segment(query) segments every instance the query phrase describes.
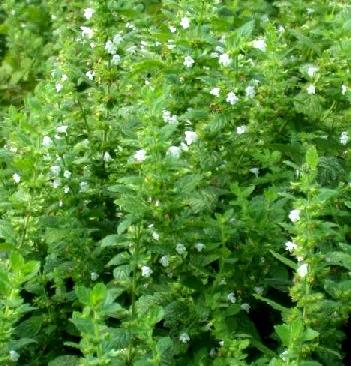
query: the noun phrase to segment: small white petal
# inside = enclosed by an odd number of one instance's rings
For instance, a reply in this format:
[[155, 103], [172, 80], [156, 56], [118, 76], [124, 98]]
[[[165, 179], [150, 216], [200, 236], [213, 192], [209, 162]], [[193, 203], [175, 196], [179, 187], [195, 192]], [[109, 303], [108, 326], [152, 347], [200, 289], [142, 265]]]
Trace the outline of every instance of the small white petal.
[[183, 17], [180, 22], [180, 26], [181, 25], [183, 29], [188, 29], [190, 25], [190, 19], [187, 17]]
[[290, 220], [294, 223], [300, 220], [300, 210], [298, 209], [293, 209], [289, 214], [289, 216], [288, 216]]
[[297, 272], [300, 277], [303, 278], [307, 275], [308, 271], [308, 264], [304, 263], [306, 264], [302, 264], [298, 267]]

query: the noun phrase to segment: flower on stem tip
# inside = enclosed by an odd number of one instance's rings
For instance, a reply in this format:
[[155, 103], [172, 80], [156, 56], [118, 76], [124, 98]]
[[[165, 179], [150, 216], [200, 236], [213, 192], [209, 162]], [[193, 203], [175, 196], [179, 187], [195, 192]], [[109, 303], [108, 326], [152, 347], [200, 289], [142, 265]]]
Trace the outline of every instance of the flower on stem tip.
[[297, 247], [297, 245], [291, 241], [287, 241], [285, 244], [285, 249], [290, 252], [293, 252]]
[[87, 8], [85, 9], [84, 10], [84, 17], [88, 20], [90, 20], [92, 17], [95, 11], [95, 10], [91, 8]]
[[192, 131], [185, 131], [185, 140], [187, 145], [191, 145], [193, 143], [197, 141], [198, 137], [196, 132]]
[[146, 151], [143, 149], [139, 149], [141, 150], [137, 150], [134, 155], [134, 159], [137, 161], [141, 161], [140, 162], [145, 160], [146, 158]]
[[303, 278], [307, 275], [308, 271], [308, 264], [304, 263], [305, 264], [301, 264], [297, 269], [297, 272], [300, 277]]
[[184, 66], [188, 67], [186, 68], [191, 68], [195, 62], [193, 58], [190, 56], [186, 56], [184, 59], [184, 63], [183, 61]]
[[142, 276], [145, 277], [150, 277], [153, 272], [150, 267], [146, 266], [142, 266], [141, 268]]
[[178, 243], [176, 247], [176, 249], [177, 253], [181, 255], [182, 254], [186, 252], [186, 248], [183, 244], [179, 243]]
[[182, 17], [181, 22], [180, 20], [180, 25], [181, 25], [183, 29], [188, 29], [190, 25], [190, 19], [187, 17]]
[[188, 333], [184, 332], [180, 334], [179, 339], [182, 343], [186, 343], [190, 341], [190, 338]]
[[229, 92], [227, 96], [226, 101], [232, 105], [236, 104], [239, 99], [234, 92]]
[[288, 216], [290, 220], [294, 223], [298, 221], [299, 219], [300, 221], [300, 210], [298, 209], [293, 209], [289, 214], [289, 216]]
[[226, 53], [224, 53], [219, 56], [219, 64], [226, 67], [230, 65], [232, 61], [228, 54]]
[[21, 178], [19, 174], [15, 173], [12, 175], [12, 178], [17, 185], [20, 181], [21, 179]]

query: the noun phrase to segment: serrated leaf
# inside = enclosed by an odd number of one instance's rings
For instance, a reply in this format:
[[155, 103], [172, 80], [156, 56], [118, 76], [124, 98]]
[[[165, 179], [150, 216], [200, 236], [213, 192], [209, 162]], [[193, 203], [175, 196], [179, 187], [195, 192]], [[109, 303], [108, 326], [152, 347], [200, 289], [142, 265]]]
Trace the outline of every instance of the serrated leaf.
[[272, 250], [270, 250], [271, 254], [277, 259], [284, 264], [293, 269], [296, 270], [297, 266], [293, 261], [287, 258]]
[[60, 356], [56, 358], [48, 363], [48, 366], [78, 366], [79, 362], [79, 358], [77, 356], [71, 355], [63, 355], [65, 356]]
[[129, 277], [131, 272], [131, 269], [129, 265], [121, 265], [117, 267], [116, 267], [113, 272], [114, 278], [120, 281], [125, 281], [130, 278]]

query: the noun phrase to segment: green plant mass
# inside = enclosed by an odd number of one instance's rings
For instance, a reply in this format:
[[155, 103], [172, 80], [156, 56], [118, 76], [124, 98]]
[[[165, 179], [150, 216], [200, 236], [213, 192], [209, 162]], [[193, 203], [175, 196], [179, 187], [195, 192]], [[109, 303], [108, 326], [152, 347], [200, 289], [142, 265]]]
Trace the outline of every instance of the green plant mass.
[[0, 366], [343, 366], [351, 363], [351, 155], [351, 2], [343, 0], [66, 0], [1, 0], [0, 11]]

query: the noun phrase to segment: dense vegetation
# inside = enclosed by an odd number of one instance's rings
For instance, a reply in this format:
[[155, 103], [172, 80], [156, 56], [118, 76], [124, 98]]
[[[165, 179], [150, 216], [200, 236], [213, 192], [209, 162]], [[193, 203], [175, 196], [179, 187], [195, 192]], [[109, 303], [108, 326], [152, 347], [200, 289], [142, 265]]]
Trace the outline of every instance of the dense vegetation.
[[336, 366], [348, 364], [348, 318], [351, 311], [351, 184], [350, 129], [351, 107], [351, 5], [346, 0], [242, 0], [2, 0], [0, 7], [0, 178], [0, 365], [48, 366], [185, 366]]

